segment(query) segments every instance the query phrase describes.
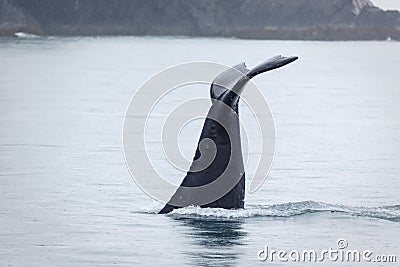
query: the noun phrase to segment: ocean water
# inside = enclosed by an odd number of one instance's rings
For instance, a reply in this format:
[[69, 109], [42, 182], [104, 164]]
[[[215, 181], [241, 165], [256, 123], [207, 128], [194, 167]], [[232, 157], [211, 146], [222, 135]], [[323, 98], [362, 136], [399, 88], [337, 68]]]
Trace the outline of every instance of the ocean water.
[[[400, 258], [400, 86], [400, 42], [318, 42], [217, 39], [107, 37], [97, 38], [2, 38], [0, 42], [0, 266], [136, 266], [192, 266], [271, 266], [287, 264], [275, 258], [260, 262], [257, 253], [265, 248], [290, 251], [338, 249], [337, 240], [346, 239], [347, 249], [373, 252], [372, 256], [397, 255], [397, 263], [368, 263], [372, 266], [399, 266]], [[188, 207], [166, 215], [155, 214], [163, 205], [141, 191], [130, 175], [124, 161], [122, 134], [125, 111], [136, 90], [151, 76], [172, 65], [195, 61], [208, 61], [231, 65], [244, 61], [251, 67], [275, 54], [296, 55], [301, 59], [286, 67], [258, 77], [254, 80], [267, 100], [275, 121], [276, 141], [275, 159], [268, 177], [259, 190], [246, 196], [246, 209], [234, 211]], [[191, 158], [201, 127], [201, 120], [185, 130], [179, 144], [187, 158]], [[171, 169], [163, 155], [156, 150], [160, 143], [154, 143], [153, 158], [161, 167], [157, 170], [169, 179], [178, 182], [184, 177]], [[163, 103], [165, 109], [187, 97], [208, 96], [208, 88], [202, 87], [183, 94], [174, 94]], [[363, 265], [359, 263], [325, 259], [324, 263], [346, 266]], [[249, 146], [257, 146], [259, 140], [252, 138]], [[243, 108], [242, 120], [251, 119]], [[159, 119], [167, 117], [160, 107]], [[149, 134], [160, 135], [155, 126]], [[306, 264], [318, 266], [322, 263], [311, 261]], [[249, 123], [249, 133], [255, 131]]]

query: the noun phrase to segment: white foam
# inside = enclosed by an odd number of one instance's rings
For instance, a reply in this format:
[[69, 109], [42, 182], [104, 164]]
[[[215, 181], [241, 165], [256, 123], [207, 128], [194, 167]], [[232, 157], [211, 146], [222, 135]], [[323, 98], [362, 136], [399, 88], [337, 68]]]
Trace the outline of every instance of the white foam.
[[[268, 217], [288, 217], [321, 212], [341, 212], [349, 215], [356, 216], [383, 219], [393, 221], [400, 221], [400, 206], [366, 207], [355, 207], [343, 205], [337, 205], [311, 201], [303, 201], [301, 202], [293, 202], [269, 205], [247, 205], [245, 209], [230, 210], [219, 208], [203, 208], [192, 206], [173, 210], [168, 216], [196, 217], [213, 218], [226, 218], [224, 219], [239, 218]], [[152, 207], [142, 209], [138, 212], [149, 213], [157, 213], [160, 209], [158, 206], [152, 205]]]
[[19, 38], [23, 38], [28, 39], [41, 37], [39, 36], [34, 34], [22, 32], [17, 32], [13, 34], [15, 35], [15, 36]]

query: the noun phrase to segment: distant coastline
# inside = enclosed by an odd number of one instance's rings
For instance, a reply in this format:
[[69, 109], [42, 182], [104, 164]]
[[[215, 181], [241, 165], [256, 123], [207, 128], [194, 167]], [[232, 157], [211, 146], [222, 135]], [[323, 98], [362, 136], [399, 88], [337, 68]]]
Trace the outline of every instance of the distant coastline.
[[193, 0], [172, 0], [168, 1], [158, 0], [147, 1], [133, 0], [66, 0], [62, 1], [44, 0], [0, 0], [0, 36], [13, 36], [17, 33], [32, 34], [42, 36], [98, 36], [106, 35], [159, 36], [230, 37], [246, 39], [301, 40], [400, 40], [400, 11], [385, 11], [376, 7], [368, 0], [210, 0], [199, 1]]

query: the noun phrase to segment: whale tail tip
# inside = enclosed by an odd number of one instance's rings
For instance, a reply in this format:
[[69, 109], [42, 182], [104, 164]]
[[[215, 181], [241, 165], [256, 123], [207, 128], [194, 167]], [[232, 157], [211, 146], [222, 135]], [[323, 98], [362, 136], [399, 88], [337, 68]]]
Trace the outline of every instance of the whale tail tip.
[[259, 74], [275, 69], [282, 67], [297, 60], [298, 58], [297, 56], [283, 57], [285, 56], [278, 55], [267, 60], [253, 68], [247, 73], [247, 75], [250, 79]]
[[297, 56], [286, 57], [280, 55], [270, 58], [253, 68], [249, 70], [244, 62], [238, 64], [232, 67], [218, 75], [214, 80], [211, 86], [210, 91], [211, 98], [213, 102], [217, 99], [227, 91], [227, 89], [231, 89], [241, 80], [243, 76], [247, 76], [250, 79], [254, 77], [259, 74], [275, 69], [282, 67], [298, 59]]

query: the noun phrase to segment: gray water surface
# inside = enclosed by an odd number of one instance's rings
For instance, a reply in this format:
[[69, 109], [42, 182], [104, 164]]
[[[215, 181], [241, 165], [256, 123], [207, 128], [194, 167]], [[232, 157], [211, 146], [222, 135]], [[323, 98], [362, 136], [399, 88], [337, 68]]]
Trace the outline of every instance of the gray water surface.
[[[338, 238], [347, 239], [350, 249], [371, 250], [376, 255], [397, 255], [397, 266], [399, 261], [400, 215], [400, 53], [400, 42], [314, 42], [157, 38], [110, 37], [92, 38], [0, 39], [0, 266], [84, 266], [135, 265], [158, 266], [172, 265], [229, 266], [279, 265], [279, 261], [259, 262], [257, 252], [267, 246], [279, 250], [336, 248]], [[124, 161], [122, 135], [124, 114], [133, 94], [149, 77], [171, 65], [193, 61], [209, 61], [230, 65], [245, 61], [250, 67], [275, 54], [298, 55], [300, 60], [285, 68], [257, 77], [254, 81], [265, 95], [275, 120], [276, 134], [276, 155], [269, 177], [257, 193], [246, 195], [246, 210], [236, 211], [201, 209], [193, 207], [178, 210], [169, 215], [155, 215], [162, 205], [143, 193], [131, 178]], [[196, 144], [201, 122], [186, 132], [180, 145], [190, 152]], [[167, 167], [159, 170], [173, 181], [183, 178]], [[209, 95], [206, 89], [190, 91], [189, 96], [196, 97]], [[162, 153], [155, 152], [156, 162], [166, 163]], [[172, 101], [184, 101], [178, 93]], [[245, 112], [241, 115], [244, 120], [250, 115]], [[356, 263], [340, 263], [346, 267]]]

